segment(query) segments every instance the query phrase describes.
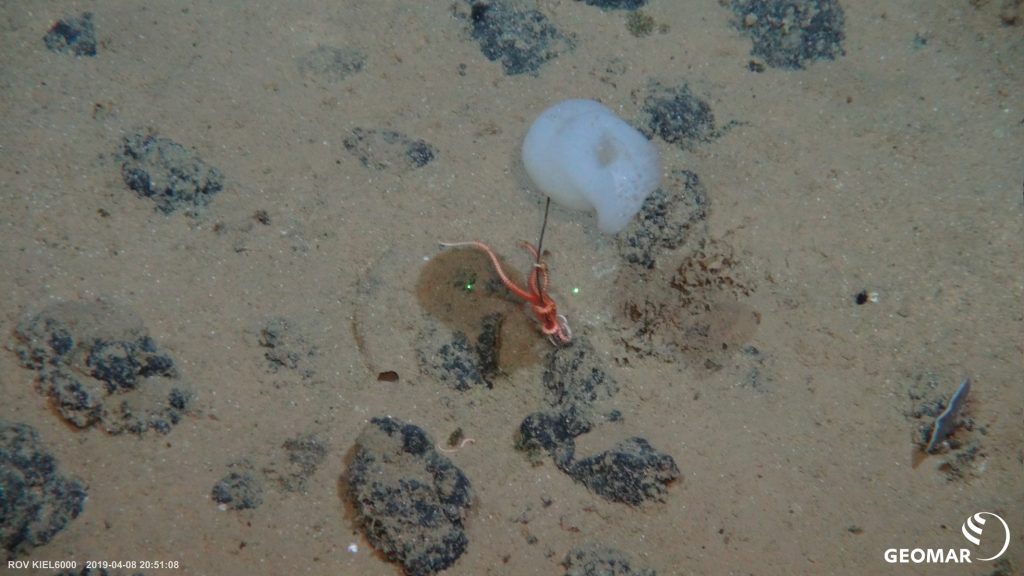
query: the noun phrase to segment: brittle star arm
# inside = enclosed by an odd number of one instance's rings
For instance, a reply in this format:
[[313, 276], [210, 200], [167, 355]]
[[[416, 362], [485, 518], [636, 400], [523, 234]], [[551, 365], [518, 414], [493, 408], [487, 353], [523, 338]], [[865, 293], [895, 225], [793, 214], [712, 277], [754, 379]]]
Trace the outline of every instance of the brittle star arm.
[[485, 253], [490, 259], [495, 270], [503, 284], [514, 294], [520, 298], [530, 302], [534, 302], [538, 300], [538, 296], [520, 287], [509, 278], [504, 271], [496, 255], [487, 245], [477, 241], [467, 241], [465, 242], [441, 242], [440, 244], [445, 247], [473, 247]]

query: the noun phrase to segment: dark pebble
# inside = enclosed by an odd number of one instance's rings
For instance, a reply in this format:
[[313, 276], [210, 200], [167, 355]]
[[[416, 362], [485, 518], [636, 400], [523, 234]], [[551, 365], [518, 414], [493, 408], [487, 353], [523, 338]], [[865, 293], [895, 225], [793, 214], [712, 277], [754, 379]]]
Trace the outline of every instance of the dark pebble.
[[62, 475], [54, 458], [41, 444], [37, 432], [31, 426], [0, 420], [0, 546], [4, 548], [6, 560], [10, 560], [48, 542], [82, 511], [87, 496], [85, 487], [77, 480]]
[[308, 479], [314, 475], [326, 457], [328, 449], [327, 442], [315, 434], [305, 434], [285, 441], [282, 447], [285, 454], [286, 463], [275, 468], [276, 473], [274, 475], [282, 489], [289, 492], [301, 492], [305, 491]]
[[641, 8], [647, 4], [647, 0], [582, 0], [586, 5], [600, 8], [603, 10], [635, 10]]
[[[449, 333], [445, 331], [432, 331], [425, 335], [425, 343], [417, 351], [422, 372], [455, 390], [464, 391], [479, 387], [493, 388], [493, 382], [489, 376], [493, 363], [488, 359], [493, 355], [485, 338], [483, 346], [471, 346], [466, 335], [461, 332]], [[484, 350], [483, 359], [480, 350]]]
[[230, 472], [213, 486], [211, 495], [214, 501], [234, 510], [254, 509], [262, 505], [262, 484], [249, 472]]
[[192, 395], [180, 378], [173, 359], [159, 348], [134, 314], [101, 302], [65, 302], [51, 305], [39, 313], [30, 315], [21, 321], [15, 329], [13, 347], [23, 366], [38, 371], [39, 390], [49, 397], [55, 409], [69, 423], [81, 429], [97, 425], [114, 434], [128, 432], [140, 435], [150, 429], [165, 435], [181, 420], [191, 405]]
[[516, 448], [527, 453], [534, 462], [541, 455], [549, 455], [560, 470], [606, 500], [637, 506], [646, 501], [663, 501], [669, 485], [681, 474], [672, 457], [656, 450], [643, 438], [631, 438], [604, 452], [577, 459], [576, 438], [584, 434], [599, 434], [603, 424], [622, 421], [622, 414], [617, 410], [597, 411], [596, 406], [612, 398], [620, 390], [617, 382], [603, 369], [593, 348], [584, 336], [578, 336], [572, 348], [555, 350], [549, 356], [548, 365], [543, 377], [548, 409], [529, 414], [521, 423], [516, 438]]
[[768, 66], [787, 69], [802, 69], [813, 60], [832, 60], [844, 54], [843, 46], [845, 17], [838, 0], [732, 0], [731, 7], [734, 14], [733, 24], [737, 29], [751, 37], [753, 44], [751, 55], [763, 60]]
[[193, 152], [170, 139], [150, 133], [140, 133], [124, 138], [120, 152], [122, 159], [122, 175], [124, 183], [139, 196], [153, 200], [156, 204], [156, 209], [162, 213], [169, 214], [183, 208], [187, 214], [194, 215], [208, 204], [213, 196], [223, 189], [223, 178], [219, 170], [209, 166]]
[[355, 509], [358, 524], [373, 548], [390, 561], [400, 564], [408, 576], [425, 576], [450, 568], [469, 546], [463, 524], [474, 496], [468, 478], [445, 457], [436, 451], [433, 439], [419, 427], [388, 417], [372, 418], [358, 438], [351, 463], [346, 472], [348, 495]]
[[594, 492], [609, 500], [637, 506], [646, 501], [663, 501], [669, 484], [679, 478], [680, 472], [673, 458], [652, 448], [644, 438], [629, 438], [611, 449], [592, 456], [575, 461], [569, 468], [568, 472], [571, 477], [585, 485]]
[[93, 13], [85, 12], [79, 17], [68, 18], [57, 21], [49, 30], [43, 39], [47, 48], [54, 52], [63, 52], [72, 54], [76, 56], [95, 56], [97, 52], [97, 45], [93, 21]]
[[719, 131], [716, 127], [715, 118], [709, 104], [695, 95], [686, 83], [673, 86], [665, 86], [653, 80], [648, 86], [641, 110], [643, 116], [641, 130], [650, 137], [655, 134], [665, 141], [687, 150], [718, 137]]
[[491, 61], [500, 61], [506, 75], [538, 74], [541, 67], [548, 61], [573, 48], [573, 41], [560, 31], [538, 10], [521, 8], [520, 4], [505, 0], [497, 0], [490, 2], [478, 2], [470, 0], [468, 18], [472, 38], [477, 41], [484, 56]]
[[697, 174], [686, 170], [673, 170], [663, 185], [653, 192], [644, 203], [638, 216], [617, 239], [620, 253], [627, 262], [647, 270], [654, 269], [662, 252], [676, 249], [684, 245], [695, 230], [700, 238], [705, 235], [709, 204], [707, 193]]
[[629, 555], [613, 548], [593, 543], [588, 543], [573, 549], [568, 553], [562, 563], [566, 569], [565, 576], [656, 576], [656, 571], [644, 568], [634, 567], [632, 559]]
[[377, 376], [377, 380], [381, 382], [396, 382], [400, 380], [400, 375], [395, 371], [389, 370], [385, 371], [379, 372]]
[[434, 147], [425, 141], [411, 138], [401, 133], [392, 130], [356, 128], [343, 141], [343, 146], [365, 166], [374, 170], [401, 173], [412, 169], [421, 168], [435, 159], [436, 151]]
[[264, 351], [267, 372], [275, 374], [285, 372], [290, 372], [298, 376], [305, 382], [311, 381], [316, 375], [313, 359], [319, 354], [318, 347], [309, 342], [303, 331], [296, 322], [282, 317], [274, 317], [264, 320], [259, 329], [259, 338], [257, 343]]

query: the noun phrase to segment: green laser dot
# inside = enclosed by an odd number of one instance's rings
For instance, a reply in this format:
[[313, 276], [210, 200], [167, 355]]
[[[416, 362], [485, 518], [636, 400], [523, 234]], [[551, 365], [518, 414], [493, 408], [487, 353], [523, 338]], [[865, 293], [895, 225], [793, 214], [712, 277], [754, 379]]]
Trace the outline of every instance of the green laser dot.
[[572, 290], [572, 292], [574, 295], [579, 293], [580, 291], [579, 287], [573, 287]]

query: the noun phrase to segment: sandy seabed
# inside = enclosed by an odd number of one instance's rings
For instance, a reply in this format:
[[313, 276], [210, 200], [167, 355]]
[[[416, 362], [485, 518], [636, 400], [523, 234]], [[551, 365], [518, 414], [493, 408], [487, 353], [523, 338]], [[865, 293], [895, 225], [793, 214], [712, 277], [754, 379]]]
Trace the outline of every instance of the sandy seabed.
[[[137, 316], [195, 394], [189, 414], [167, 433], [111, 435], [96, 427], [80, 430], [64, 422], [11, 348], [0, 352], [0, 419], [33, 426], [66, 475], [79, 479], [89, 492], [81, 515], [22, 560], [177, 561], [180, 568], [140, 570], [146, 574], [398, 574], [399, 569], [372, 552], [348, 512], [341, 478], [354, 441], [371, 417], [389, 415], [415, 422], [441, 442], [457, 427], [475, 440], [449, 457], [472, 480], [477, 499], [466, 525], [469, 548], [447, 574], [561, 574], [568, 551], [591, 541], [621, 550], [658, 574], [992, 574], [1024, 570], [1024, 348], [1024, 213], [1024, 27], [1001, 19], [998, 1], [845, 2], [844, 53], [795, 70], [760, 66], [726, 2], [651, 2], [643, 9], [656, 25], [650, 35], [631, 34], [625, 13], [556, 0], [533, 6], [572, 41], [532, 74], [508, 74], [470, 37], [467, 7], [446, 2], [311, 2], [6, 2], [0, 9], [0, 255], [0, 313], [6, 345], [22, 320], [56, 302], [108, 302]], [[414, 292], [420, 269], [439, 253], [438, 241], [483, 239], [521, 270], [529, 265], [514, 243], [536, 237], [542, 205], [520, 163], [518, 147], [533, 117], [558, 99], [591, 97], [636, 122], [651, 82], [687, 87], [710, 107], [720, 131], [686, 149], [655, 137], [665, 170], [697, 173], [708, 198], [707, 237], [727, 249], [750, 288], [739, 299], [759, 320], [741, 343], [750, 353], [717, 355], [710, 364], [685, 355], [639, 355], [623, 335], [621, 261], [615, 239], [597, 232], [592, 215], [554, 208], [546, 235], [553, 296], [620, 385], [615, 401], [623, 419], [605, 436], [579, 439], [579, 451], [599, 451], [628, 436], [641, 436], [675, 459], [682, 474], [663, 500], [633, 507], [599, 498], [543, 459], [535, 466], [512, 444], [520, 420], [539, 407], [541, 363], [527, 364], [486, 386], [458, 392], [421, 373], [416, 352], [422, 312]], [[125, 138], [150, 129], [181, 144], [223, 174], [224, 186], [198, 214], [162, 213], [125, 186], [120, 155]], [[314, 433], [329, 449], [297, 489], [268, 480], [259, 508], [225, 511], [211, 497], [212, 486], [241, 462], [272, 480], [284, 441]], [[959, 528], [980, 510], [998, 513], [1013, 533], [1002, 565], [891, 565], [883, 556], [888, 548], [970, 548]], [[923, 402], [942, 401], [968, 375], [974, 383], [954, 449], [922, 459], [915, 451], [924, 417], [913, 416]], [[369, 165], [344, 145], [357, 127], [390, 132], [429, 142], [435, 157], [423, 166]], [[57, 20], [92, 11], [98, 44], [95, 58], [48, 50], [42, 38]], [[267, 361], [266, 326], [285, 318], [297, 351], [294, 363]], [[321, 46], [342, 47], [354, 60], [327, 70], [309, 57]], [[401, 376], [395, 383], [377, 379], [389, 369]]]

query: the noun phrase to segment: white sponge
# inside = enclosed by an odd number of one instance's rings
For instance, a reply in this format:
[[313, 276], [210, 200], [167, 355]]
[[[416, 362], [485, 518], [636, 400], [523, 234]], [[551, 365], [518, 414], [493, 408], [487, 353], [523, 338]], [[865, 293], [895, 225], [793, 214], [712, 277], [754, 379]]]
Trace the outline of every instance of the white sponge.
[[656, 149], [644, 136], [600, 103], [590, 100], [565, 100], [547, 109], [535, 120], [524, 139], [522, 155], [526, 170], [538, 188], [558, 204], [574, 209], [593, 209], [597, 211], [598, 227], [602, 232], [613, 234], [622, 230], [640, 209], [645, 199], [659, 184], [661, 172]]

